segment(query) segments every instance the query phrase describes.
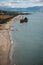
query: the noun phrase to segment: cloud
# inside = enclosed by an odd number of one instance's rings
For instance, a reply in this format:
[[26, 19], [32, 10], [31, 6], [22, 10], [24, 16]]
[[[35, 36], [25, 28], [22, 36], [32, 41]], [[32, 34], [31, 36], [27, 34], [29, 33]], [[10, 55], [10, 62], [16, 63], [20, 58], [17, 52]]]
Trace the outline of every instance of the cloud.
[[11, 8], [17, 7], [15, 8], [20, 7], [22, 8], [23, 6], [24, 8], [27, 7], [39, 6], [43, 6], [43, 0], [0, 0], [0, 6], [13, 7]]

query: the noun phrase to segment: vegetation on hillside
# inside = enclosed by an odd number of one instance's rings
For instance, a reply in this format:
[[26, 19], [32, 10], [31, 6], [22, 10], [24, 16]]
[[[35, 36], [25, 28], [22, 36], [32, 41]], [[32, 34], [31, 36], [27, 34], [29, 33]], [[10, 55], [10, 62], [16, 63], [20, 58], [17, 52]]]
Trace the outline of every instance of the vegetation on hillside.
[[18, 12], [6, 11], [0, 10], [0, 24], [2, 24], [6, 23], [11, 19], [16, 16], [20, 14]]

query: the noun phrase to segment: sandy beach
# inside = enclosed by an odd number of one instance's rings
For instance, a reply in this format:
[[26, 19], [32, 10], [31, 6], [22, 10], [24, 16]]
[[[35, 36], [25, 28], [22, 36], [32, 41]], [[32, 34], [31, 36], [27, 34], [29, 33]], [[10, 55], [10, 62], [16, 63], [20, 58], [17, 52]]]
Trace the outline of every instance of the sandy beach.
[[11, 45], [10, 34], [9, 36], [10, 29], [15, 20], [19, 18], [21, 16], [19, 15], [15, 17], [5, 24], [1, 24], [0, 27], [0, 65], [12, 65], [12, 63], [9, 57], [9, 54], [11, 50], [10, 51], [11, 47]]

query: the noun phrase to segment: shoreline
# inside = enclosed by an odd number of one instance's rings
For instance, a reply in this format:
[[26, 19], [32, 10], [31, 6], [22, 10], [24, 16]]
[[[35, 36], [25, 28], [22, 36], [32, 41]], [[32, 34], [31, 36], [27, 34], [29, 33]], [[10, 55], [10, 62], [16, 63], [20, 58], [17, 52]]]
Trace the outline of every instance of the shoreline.
[[9, 35], [10, 29], [12, 25], [15, 21], [16, 19], [20, 18], [21, 15], [19, 15], [15, 17], [8, 22], [7, 23], [7, 24], [2, 25], [2, 30], [0, 30], [0, 55], [1, 53], [0, 60], [0, 65], [12, 65], [12, 62], [9, 56], [9, 55], [11, 51], [12, 46], [11, 42], [12, 40], [10, 38], [10, 33]]

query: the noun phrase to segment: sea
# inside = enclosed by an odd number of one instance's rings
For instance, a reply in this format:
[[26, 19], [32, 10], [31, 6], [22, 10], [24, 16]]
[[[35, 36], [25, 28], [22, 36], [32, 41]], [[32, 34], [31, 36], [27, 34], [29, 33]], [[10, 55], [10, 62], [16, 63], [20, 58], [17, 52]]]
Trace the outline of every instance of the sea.
[[[11, 57], [10, 57], [14, 63], [14, 65], [43, 65], [43, 13], [41, 12], [34, 12], [36, 13], [32, 13], [31, 15], [21, 15], [21, 16], [19, 19], [15, 20], [15, 21], [12, 25], [10, 33], [11, 34], [11, 38], [13, 42], [12, 44], [13, 48], [12, 50]], [[28, 22], [26, 23], [20, 23], [20, 19], [22, 19], [23, 16], [23, 18], [27, 17], [28, 18]]]

